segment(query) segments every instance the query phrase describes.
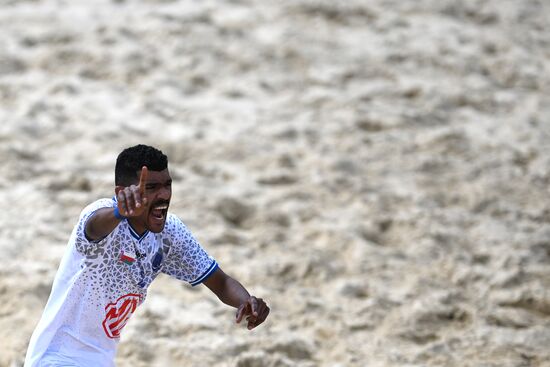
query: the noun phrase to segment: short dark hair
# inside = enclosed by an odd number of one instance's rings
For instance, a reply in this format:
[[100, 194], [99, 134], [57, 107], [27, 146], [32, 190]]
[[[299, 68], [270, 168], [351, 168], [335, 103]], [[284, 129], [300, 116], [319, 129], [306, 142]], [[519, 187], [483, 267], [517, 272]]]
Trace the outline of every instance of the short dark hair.
[[151, 171], [162, 171], [168, 167], [168, 161], [167, 157], [162, 151], [150, 146], [140, 144], [124, 149], [117, 157], [115, 169], [115, 185], [120, 186], [129, 186], [133, 184], [136, 184], [139, 179], [139, 173], [144, 165]]

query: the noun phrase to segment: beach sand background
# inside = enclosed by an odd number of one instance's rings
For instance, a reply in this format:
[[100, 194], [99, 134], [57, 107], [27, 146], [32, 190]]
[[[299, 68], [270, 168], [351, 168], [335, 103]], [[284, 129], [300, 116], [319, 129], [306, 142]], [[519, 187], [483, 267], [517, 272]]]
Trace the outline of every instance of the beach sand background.
[[70, 233], [82, 208], [94, 199], [112, 196], [114, 160], [121, 149], [139, 142], [156, 145], [169, 155], [171, 172], [175, 180], [171, 211], [181, 217], [226, 271], [271, 305], [268, 322], [252, 332], [234, 324], [234, 311], [220, 303], [205, 287], [192, 288], [162, 275], [153, 285], [146, 301], [125, 328], [117, 357], [117, 366], [281, 366], [550, 366], [550, 210], [548, 203], [550, 176], [550, 2], [541, 0], [345, 1], [316, 0], [150, 1], [1, 1], [0, 6], [0, 149], [1, 164], [0, 199], [4, 208], [0, 213], [0, 366], [21, 366], [30, 336], [41, 313]]

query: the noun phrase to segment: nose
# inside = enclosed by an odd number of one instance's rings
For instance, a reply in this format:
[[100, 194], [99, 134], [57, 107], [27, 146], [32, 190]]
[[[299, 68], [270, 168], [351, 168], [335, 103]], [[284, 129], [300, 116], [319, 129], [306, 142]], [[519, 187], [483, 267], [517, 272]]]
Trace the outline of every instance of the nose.
[[158, 198], [162, 199], [163, 200], [169, 201], [171, 197], [171, 187], [163, 187], [159, 190], [158, 194]]

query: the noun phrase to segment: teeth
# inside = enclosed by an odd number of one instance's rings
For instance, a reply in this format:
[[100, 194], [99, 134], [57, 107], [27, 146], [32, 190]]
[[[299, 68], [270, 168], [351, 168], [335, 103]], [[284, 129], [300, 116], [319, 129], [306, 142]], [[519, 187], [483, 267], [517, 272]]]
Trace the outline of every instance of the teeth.
[[160, 206], [154, 207], [154, 209], [159, 210], [164, 210], [168, 208], [168, 206], [166, 205], [162, 205], [164, 206]]

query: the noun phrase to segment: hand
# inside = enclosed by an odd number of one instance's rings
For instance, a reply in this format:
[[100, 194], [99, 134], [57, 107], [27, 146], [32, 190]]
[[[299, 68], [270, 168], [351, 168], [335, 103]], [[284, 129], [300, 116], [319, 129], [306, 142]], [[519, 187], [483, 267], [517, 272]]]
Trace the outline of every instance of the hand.
[[254, 328], [264, 322], [268, 315], [270, 311], [270, 309], [262, 299], [251, 296], [243, 303], [239, 307], [237, 311], [236, 318], [236, 322], [240, 323], [244, 317], [248, 315], [249, 316], [245, 319], [249, 322], [247, 328], [250, 330]]
[[147, 199], [145, 196], [145, 186], [148, 174], [148, 170], [146, 166], [143, 166], [141, 171], [139, 183], [137, 186], [133, 185], [124, 188], [117, 193], [117, 203], [120, 214], [126, 217], [133, 217], [140, 216], [145, 209], [147, 203]]

